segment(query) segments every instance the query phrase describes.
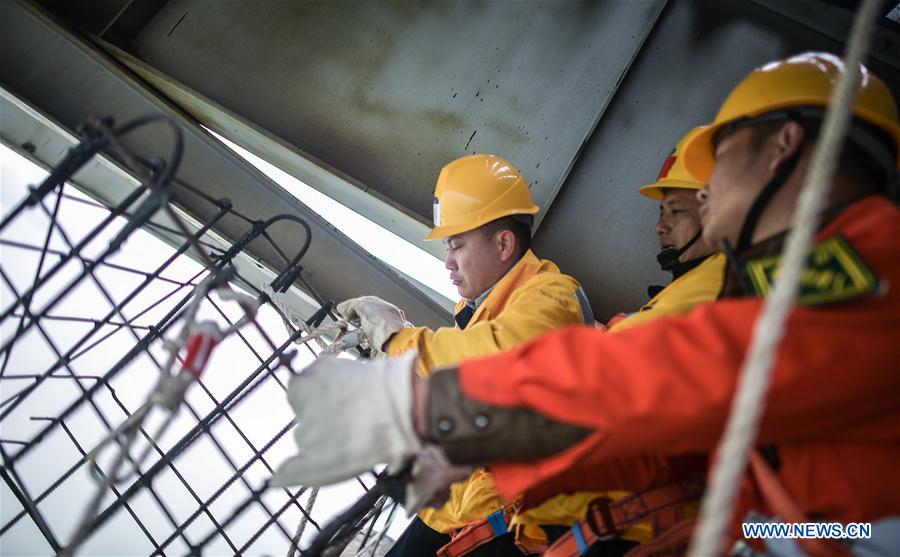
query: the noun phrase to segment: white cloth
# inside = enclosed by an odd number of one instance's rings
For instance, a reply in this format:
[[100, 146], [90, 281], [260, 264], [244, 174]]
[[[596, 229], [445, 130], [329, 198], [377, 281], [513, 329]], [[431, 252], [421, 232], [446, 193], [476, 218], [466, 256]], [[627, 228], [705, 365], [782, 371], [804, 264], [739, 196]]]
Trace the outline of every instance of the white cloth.
[[282, 464], [270, 482], [270, 486], [281, 487], [299, 484], [321, 486], [351, 478], [371, 469], [374, 464], [385, 463], [393, 470], [398, 470], [423, 448], [412, 426], [412, 376], [416, 353], [412, 351], [402, 357], [394, 359], [382, 358], [366, 362], [323, 356], [303, 371], [291, 379], [288, 391], [288, 400], [296, 413], [298, 424], [294, 434], [300, 454]]
[[344, 301], [337, 306], [337, 311], [351, 324], [359, 328], [370, 342], [371, 347], [377, 350], [383, 350], [385, 344], [391, 336], [405, 327], [412, 325], [407, 322], [402, 310], [392, 304], [374, 296], [364, 296]]

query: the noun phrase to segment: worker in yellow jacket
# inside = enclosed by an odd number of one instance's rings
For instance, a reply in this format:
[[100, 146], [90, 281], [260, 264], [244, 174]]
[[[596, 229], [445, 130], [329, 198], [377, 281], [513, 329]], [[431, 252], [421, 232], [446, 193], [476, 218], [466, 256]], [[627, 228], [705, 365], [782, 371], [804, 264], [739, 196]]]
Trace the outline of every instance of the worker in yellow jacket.
[[[607, 324], [608, 330], [614, 332], [643, 324], [667, 315], [685, 314], [696, 305], [714, 300], [722, 289], [725, 269], [725, 258], [702, 239], [702, 229], [696, 192], [704, 187], [704, 183], [692, 176], [686, 169], [681, 155], [683, 147], [696, 132], [696, 128], [682, 138], [671, 155], [664, 161], [656, 181], [639, 189], [641, 194], [659, 203], [659, 217], [654, 228], [659, 239], [660, 249], [657, 259], [662, 269], [672, 273], [673, 281], [666, 287], [649, 287], [651, 299], [637, 311], [629, 314], [620, 314]], [[585, 517], [590, 502], [602, 497], [617, 501], [629, 495], [625, 490], [604, 493], [590, 492], [559, 495], [534, 508], [518, 513], [512, 520], [515, 529], [529, 526], [542, 525], [550, 534], [551, 539], [557, 538], [561, 530], [552, 526], [564, 526], [563, 531]], [[584, 555], [599, 555], [610, 556], [622, 554], [638, 542], [648, 541], [654, 537], [654, 525], [652, 520], [629, 527], [616, 539], [599, 542]], [[536, 550], [540, 548], [540, 541], [519, 536], [525, 546]], [[560, 543], [566, 543], [573, 534], [565, 533]], [[694, 508], [685, 508], [689, 512], [695, 512]]]
[[[357, 321], [373, 343], [395, 357], [412, 348], [418, 349], [420, 373], [476, 353], [489, 353], [514, 344], [541, 330], [571, 322], [576, 307], [559, 308], [551, 319], [545, 318], [547, 299], [573, 300], [572, 291], [579, 293], [576, 282], [558, 272], [551, 262], [540, 263], [529, 251], [488, 294], [478, 295], [488, 286], [475, 279], [460, 281], [459, 258], [464, 271], [470, 269], [465, 254], [454, 253], [453, 246], [464, 246], [463, 238], [457, 243], [453, 234], [461, 229], [459, 219], [448, 221], [447, 200], [454, 199], [447, 193], [447, 179], [454, 173], [443, 172], [436, 190], [436, 225], [429, 238], [445, 237], [449, 248], [447, 266], [462, 298], [457, 307], [457, 328], [437, 329], [404, 327], [402, 311], [374, 297], [357, 298], [339, 305], [340, 312]], [[621, 315], [609, 324], [610, 331], [621, 330], [669, 314], [685, 313], [696, 304], [714, 299], [721, 288], [724, 271], [724, 260], [702, 240], [695, 192], [704, 185], [686, 172], [679, 150], [687, 136], [665, 162], [656, 182], [640, 189], [642, 194], [660, 203], [660, 215], [655, 228], [660, 240], [660, 266], [673, 274], [674, 280], [639, 310], [627, 316]], [[489, 474], [481, 469], [464, 482], [453, 485], [449, 502], [443, 508], [423, 510], [420, 520], [414, 521], [392, 550], [391, 556], [428, 555], [450, 540], [446, 533], [458, 534], [501, 508]], [[510, 526], [520, 547], [530, 550], [540, 550], [584, 516], [589, 503], [602, 495], [617, 500], [627, 492], [591, 493], [560, 495], [533, 509], [515, 515]], [[521, 555], [505, 537], [474, 548], [457, 534], [452, 552], [445, 548], [444, 556], [457, 557], [464, 555], [501, 555], [498, 543], [511, 555]], [[624, 532], [620, 541], [608, 542], [604, 551], [616, 550], [611, 545], [625, 547], [652, 538], [652, 524], [640, 524]], [[477, 271], [484, 271], [491, 257], [481, 257]], [[524, 197], [519, 209], [532, 206]], [[480, 530], [469, 537], [483, 536]]]
[[[548, 331], [567, 325], [595, 323], [589, 305], [578, 281], [562, 273], [553, 262], [538, 259], [530, 249], [532, 218], [540, 208], [533, 203], [524, 177], [507, 161], [495, 155], [479, 154], [459, 158], [442, 168], [434, 193], [434, 226], [426, 239], [443, 239], [448, 251], [445, 265], [461, 298], [455, 310], [456, 326], [436, 329], [409, 326], [400, 309], [371, 295], [338, 304], [338, 312], [358, 326], [373, 345], [393, 357], [416, 349], [420, 373], [476, 356], [501, 352]], [[452, 485], [448, 502], [442, 508], [422, 510], [387, 555], [391, 557], [432, 557], [471, 523], [483, 524], [490, 515], [501, 518], [505, 510], [488, 471], [480, 468], [466, 480]], [[510, 537], [500, 532], [468, 554], [474, 556], [521, 555]]]
[[672, 154], [664, 161], [656, 182], [639, 188], [639, 192], [649, 198], [659, 202], [659, 217], [655, 229], [661, 246], [657, 259], [662, 269], [671, 273], [674, 280], [666, 287], [651, 287], [647, 290], [652, 298], [638, 311], [608, 322], [609, 331], [620, 330], [651, 321], [665, 315], [685, 314], [698, 304], [714, 300], [722, 290], [725, 268], [725, 257], [703, 241], [698, 199], [695, 193], [706, 185], [690, 174], [685, 167], [681, 150], [700, 129], [694, 128], [680, 140]]

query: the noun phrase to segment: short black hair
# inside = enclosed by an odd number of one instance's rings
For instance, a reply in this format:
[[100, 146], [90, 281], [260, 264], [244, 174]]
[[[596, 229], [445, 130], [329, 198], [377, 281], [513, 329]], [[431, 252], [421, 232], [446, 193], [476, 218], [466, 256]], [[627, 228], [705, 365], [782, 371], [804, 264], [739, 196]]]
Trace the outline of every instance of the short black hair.
[[480, 228], [485, 237], [490, 238], [502, 230], [508, 230], [512, 232], [516, 240], [518, 251], [517, 255], [520, 259], [531, 247], [532, 239], [532, 225], [533, 219], [532, 215], [515, 215], [503, 217], [489, 222]]
[[[895, 168], [886, 169], [865, 149], [848, 136], [843, 146], [836, 171], [840, 175], [847, 178], [863, 188], [885, 193], [889, 185], [896, 177]], [[810, 145], [818, 139], [822, 123], [821, 119], [806, 117], [793, 117], [784, 119], [766, 120], [746, 125], [753, 131], [748, 144], [753, 156], [759, 153], [765, 141], [784, 126], [789, 121], [797, 121], [804, 129]], [[892, 153], [896, 153], [896, 145], [892, 137], [887, 132], [855, 117], [851, 124], [867, 134]], [[716, 137], [716, 142], [720, 141], [727, 133]]]

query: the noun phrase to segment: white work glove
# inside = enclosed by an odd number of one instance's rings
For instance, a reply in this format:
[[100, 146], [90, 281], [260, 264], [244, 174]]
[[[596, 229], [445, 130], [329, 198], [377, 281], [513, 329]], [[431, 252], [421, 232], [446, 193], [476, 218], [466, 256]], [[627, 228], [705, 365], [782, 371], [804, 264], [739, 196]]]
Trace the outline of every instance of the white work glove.
[[290, 380], [287, 398], [297, 414], [298, 425], [294, 433], [300, 454], [282, 464], [270, 482], [270, 486], [281, 487], [299, 484], [321, 486], [352, 478], [380, 463], [387, 463], [392, 471], [398, 471], [423, 447], [414, 431], [412, 421], [412, 373], [416, 355], [414, 351], [395, 359], [381, 358], [366, 362], [330, 357], [322, 357]]
[[404, 328], [412, 325], [406, 321], [403, 311], [392, 304], [374, 296], [364, 296], [344, 301], [336, 306], [337, 311], [351, 324], [359, 328], [370, 342], [370, 346], [376, 350], [383, 351], [384, 346], [391, 336]]

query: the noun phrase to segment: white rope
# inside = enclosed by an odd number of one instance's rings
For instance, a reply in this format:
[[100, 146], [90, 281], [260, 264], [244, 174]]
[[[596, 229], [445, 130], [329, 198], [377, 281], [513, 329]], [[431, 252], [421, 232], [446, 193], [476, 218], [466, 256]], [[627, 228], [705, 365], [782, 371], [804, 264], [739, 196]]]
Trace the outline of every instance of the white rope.
[[757, 435], [759, 421], [762, 414], [773, 361], [784, 332], [785, 321], [798, 291], [798, 285], [831, 184], [839, 155], [852, 113], [852, 108], [860, 79], [860, 64], [870, 41], [880, 2], [876, 0], [865, 0], [854, 23], [844, 60], [845, 69], [830, 100], [821, 135], [811, 161], [809, 174], [802, 190], [773, 293], [767, 301], [754, 327], [753, 341], [741, 373], [738, 387], [724, 434], [719, 446], [719, 456], [702, 503], [698, 527], [693, 536], [689, 553], [693, 557], [703, 557], [720, 553], [728, 522], [732, 519], [737, 491], [747, 463], [748, 452]]
[[319, 492], [319, 487], [314, 487], [311, 491], [307, 504], [306, 513], [301, 519], [299, 523], [288, 552], [287, 557], [295, 557], [299, 547], [300, 540], [311, 515], [317, 497]]

